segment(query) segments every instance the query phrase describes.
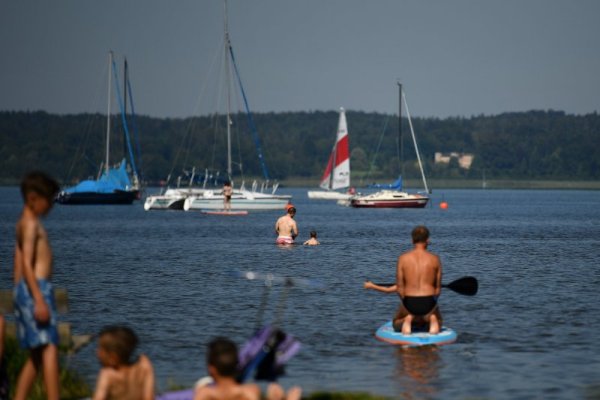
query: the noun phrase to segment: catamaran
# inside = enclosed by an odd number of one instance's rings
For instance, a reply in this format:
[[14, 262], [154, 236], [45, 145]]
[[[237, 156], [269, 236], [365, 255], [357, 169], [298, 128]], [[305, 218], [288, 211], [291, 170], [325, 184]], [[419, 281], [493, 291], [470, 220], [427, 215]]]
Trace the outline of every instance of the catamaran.
[[340, 200], [346, 200], [352, 197], [353, 193], [344, 193], [336, 190], [350, 188], [350, 157], [347, 124], [344, 108], [340, 108], [339, 118], [336, 139], [320, 184], [321, 188], [326, 189], [321, 191], [308, 191], [308, 198], [313, 199]]
[[407, 113], [407, 117], [422, 179], [425, 191], [420, 193], [409, 193], [402, 190], [402, 179], [397, 180], [389, 189], [385, 189], [371, 194], [360, 195], [353, 196], [350, 200], [350, 206], [360, 208], [421, 208], [425, 207], [429, 200], [428, 194], [430, 193], [425, 176], [417, 144], [411, 119], [405, 96], [402, 90], [402, 85], [398, 82], [399, 90], [399, 143], [402, 147], [401, 112], [403, 102]]
[[[108, 66], [108, 99], [106, 141], [106, 150], [104, 168], [96, 180], [84, 180], [75, 186], [64, 189], [57, 196], [56, 201], [61, 204], [131, 204], [135, 200], [140, 198], [140, 185], [129, 134], [126, 117], [127, 95], [127, 88], [131, 89], [129, 85], [127, 73], [127, 63], [125, 59], [125, 75], [124, 88], [125, 100], [122, 104], [119, 89], [116, 65], [113, 58], [113, 52], [110, 50]], [[128, 170], [129, 166], [124, 158], [116, 167], [111, 167], [110, 162], [111, 114], [111, 70], [114, 75], [117, 93], [123, 124], [124, 133], [130, 160], [131, 177]], [[133, 101], [130, 95], [131, 106], [133, 110]]]
[[[233, 179], [231, 145], [231, 83], [232, 72], [234, 72], [238, 82], [248, 117], [249, 125], [254, 137], [265, 183], [261, 185], [260, 190], [255, 180], [250, 191], [246, 189], [244, 183], [238, 188], [234, 187], [230, 204], [231, 210], [283, 210], [285, 206], [291, 199], [291, 195], [279, 195], [275, 194], [278, 187], [277, 183], [271, 186], [271, 192], [268, 193], [269, 176], [264, 159], [246, 96], [235, 60], [234, 54], [229, 35], [227, 13], [227, 0], [224, 4], [225, 21], [224, 25], [225, 43], [224, 49], [227, 96], [227, 173], [229, 180], [233, 185]], [[224, 205], [224, 196], [221, 189], [205, 190], [200, 194], [191, 195], [184, 200], [183, 209], [187, 211], [192, 210], [222, 210]]]

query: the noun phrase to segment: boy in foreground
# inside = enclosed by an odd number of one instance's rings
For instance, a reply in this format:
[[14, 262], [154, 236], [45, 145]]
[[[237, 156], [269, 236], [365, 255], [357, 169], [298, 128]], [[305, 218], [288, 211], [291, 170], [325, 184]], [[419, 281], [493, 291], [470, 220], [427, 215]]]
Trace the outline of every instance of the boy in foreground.
[[42, 372], [48, 400], [59, 400], [58, 336], [53, 288], [50, 281], [52, 273], [52, 253], [46, 231], [41, 222], [41, 218], [47, 215], [51, 209], [59, 187], [56, 181], [42, 172], [30, 172], [21, 183], [21, 192], [24, 203], [23, 211], [16, 225], [16, 241], [14, 261], [14, 307], [18, 330], [18, 336], [21, 347], [29, 350], [29, 355], [19, 375], [14, 398], [18, 400], [25, 400], [38, 373]]
[[139, 340], [131, 328], [119, 326], [109, 326], [102, 329], [99, 335], [98, 341], [97, 356], [102, 366], [98, 376], [93, 400], [117, 399], [126, 400], [154, 400], [154, 374], [152, 364], [147, 356], [142, 355], [133, 363], [132, 356]]
[[[240, 384], [236, 379], [239, 372], [238, 367], [238, 353], [237, 346], [231, 341], [225, 338], [216, 338], [209, 343], [207, 357], [207, 366], [209, 374], [212, 379], [213, 383], [209, 383], [197, 388], [195, 392], [194, 400], [257, 400], [261, 398], [261, 391], [259, 386], [255, 384]], [[300, 400], [301, 396], [301, 389], [298, 387], [291, 388], [286, 396], [285, 392], [279, 384], [274, 383], [270, 383], [267, 389], [266, 400]]]

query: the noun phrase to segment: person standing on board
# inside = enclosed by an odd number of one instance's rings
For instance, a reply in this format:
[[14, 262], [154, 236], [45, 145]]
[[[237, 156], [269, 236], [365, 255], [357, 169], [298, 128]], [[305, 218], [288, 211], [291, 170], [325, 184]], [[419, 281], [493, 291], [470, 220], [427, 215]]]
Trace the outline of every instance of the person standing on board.
[[59, 377], [58, 350], [59, 338], [57, 328], [56, 313], [53, 288], [50, 280], [52, 273], [52, 252], [46, 231], [40, 220], [49, 213], [53, 205], [55, 197], [59, 190], [59, 185], [54, 179], [41, 172], [30, 172], [21, 183], [21, 191], [24, 203], [23, 211], [16, 225], [16, 242], [14, 260], [14, 307], [20, 346], [29, 350], [29, 355], [19, 375], [13, 399], [26, 400], [37, 375], [43, 372], [46, 395], [49, 400], [59, 399]]
[[288, 206], [286, 215], [283, 216], [278, 219], [275, 225], [275, 230], [278, 235], [276, 240], [276, 244], [281, 245], [290, 245], [294, 244], [294, 240], [298, 235], [298, 230], [297, 225], [295, 220], [293, 219], [296, 213], [295, 207], [291, 205]]
[[222, 192], [224, 197], [223, 199], [224, 205], [224, 211], [231, 211], [231, 204], [232, 190], [233, 192], [232, 186], [230, 181], [226, 181], [223, 186]]
[[412, 234], [413, 249], [403, 254], [398, 258], [396, 280], [397, 292], [402, 300], [403, 305], [394, 319], [394, 330], [400, 330], [404, 334], [410, 334], [412, 322], [429, 322], [429, 333], [435, 334], [439, 333], [441, 325], [441, 315], [436, 301], [441, 292], [442, 266], [438, 256], [427, 251], [429, 240], [429, 230], [424, 226], [418, 226], [413, 229]]

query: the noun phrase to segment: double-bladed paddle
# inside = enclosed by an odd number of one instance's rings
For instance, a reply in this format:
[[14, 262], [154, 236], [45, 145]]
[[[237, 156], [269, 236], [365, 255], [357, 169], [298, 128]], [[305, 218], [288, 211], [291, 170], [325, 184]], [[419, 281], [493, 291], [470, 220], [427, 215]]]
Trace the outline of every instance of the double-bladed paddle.
[[[451, 290], [460, 294], [468, 296], [472, 296], [476, 294], [478, 290], [478, 283], [477, 279], [471, 276], [467, 276], [451, 282], [448, 284], [442, 284], [442, 287], [451, 289]], [[378, 286], [391, 286], [395, 285], [395, 283], [377, 283]]]

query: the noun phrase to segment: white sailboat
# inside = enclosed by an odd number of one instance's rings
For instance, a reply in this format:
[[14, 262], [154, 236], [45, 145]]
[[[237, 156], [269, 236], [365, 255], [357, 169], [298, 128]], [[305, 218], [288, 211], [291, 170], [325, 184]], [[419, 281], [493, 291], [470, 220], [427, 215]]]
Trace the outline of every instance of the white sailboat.
[[406, 102], [406, 98], [402, 90], [402, 85], [398, 82], [399, 90], [399, 143], [402, 144], [401, 117], [402, 103], [404, 102], [412, 138], [418, 162], [425, 191], [424, 193], [409, 193], [401, 190], [401, 184], [402, 180], [396, 181], [401, 183], [397, 189], [392, 190], [386, 189], [371, 194], [359, 195], [354, 196], [349, 200], [351, 207], [362, 208], [421, 208], [425, 207], [429, 200], [428, 194], [430, 193], [425, 176], [419, 152], [409, 111]]
[[[187, 197], [197, 195], [195, 196], [202, 195], [205, 191], [208, 172], [206, 172], [203, 187], [194, 187], [193, 185], [196, 174], [196, 169], [192, 168], [191, 174], [188, 187], [181, 187], [181, 175], [177, 180], [177, 187], [173, 188], [168, 187], [165, 191], [155, 195], [148, 195], [144, 203], [144, 208], [146, 211], [153, 210], [184, 210], [184, 202]], [[167, 180], [168, 182], [170, 179], [170, 173]]]
[[[230, 204], [231, 210], [283, 210], [285, 206], [291, 199], [291, 195], [275, 195], [279, 184], [274, 184], [271, 189], [271, 193], [265, 193], [268, 185], [268, 177], [262, 154], [258, 154], [266, 181], [258, 192], [258, 183], [254, 182], [251, 190], [245, 189], [244, 184], [237, 190], [234, 186]], [[248, 104], [237, 69], [229, 35], [227, 13], [227, 1], [225, 0], [224, 5], [225, 20], [224, 24], [225, 42], [224, 54], [225, 58], [225, 69], [227, 97], [227, 172], [229, 180], [234, 184], [232, 177], [231, 127], [232, 123], [230, 118], [231, 110], [231, 89], [232, 67], [237, 76], [247, 113], [249, 114]], [[184, 200], [183, 207], [184, 211], [195, 210], [222, 210], [224, 206], [224, 196], [221, 189], [215, 190], [205, 190], [200, 194], [190, 195]], [[251, 125], [253, 125], [252, 119], [250, 117]]]
[[340, 108], [339, 120], [337, 130], [336, 141], [330, 156], [320, 184], [321, 188], [326, 189], [319, 191], [308, 191], [308, 198], [313, 199], [338, 200], [346, 200], [353, 196], [351, 193], [344, 193], [336, 190], [350, 188], [350, 157], [347, 124], [344, 108]]

